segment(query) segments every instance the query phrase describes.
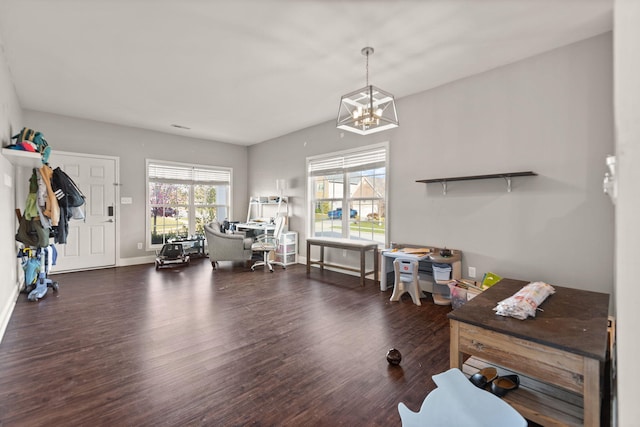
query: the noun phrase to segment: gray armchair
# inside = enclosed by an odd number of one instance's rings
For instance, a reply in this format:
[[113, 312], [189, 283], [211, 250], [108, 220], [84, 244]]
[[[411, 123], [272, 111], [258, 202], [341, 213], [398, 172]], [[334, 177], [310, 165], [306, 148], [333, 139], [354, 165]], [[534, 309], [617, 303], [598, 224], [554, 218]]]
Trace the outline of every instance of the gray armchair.
[[249, 261], [252, 257], [252, 238], [247, 238], [241, 234], [227, 234], [220, 231], [220, 224], [216, 221], [214, 221], [204, 226], [205, 234], [207, 241], [210, 261], [214, 270], [219, 261]]

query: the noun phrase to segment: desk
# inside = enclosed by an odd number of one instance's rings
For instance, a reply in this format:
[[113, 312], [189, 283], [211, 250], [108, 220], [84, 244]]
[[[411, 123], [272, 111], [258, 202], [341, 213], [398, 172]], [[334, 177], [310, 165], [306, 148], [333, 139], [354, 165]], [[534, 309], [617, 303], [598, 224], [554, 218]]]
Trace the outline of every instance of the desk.
[[[461, 278], [461, 251], [457, 250], [452, 250], [452, 256], [448, 257], [443, 257], [439, 255], [441, 249], [430, 246], [419, 246], [433, 249], [430, 254], [416, 255], [405, 253], [400, 250], [395, 251], [391, 249], [386, 249], [382, 250], [382, 261], [381, 270], [380, 291], [387, 291], [387, 279], [388, 273], [393, 272], [393, 261], [395, 258], [414, 259], [420, 262], [419, 275], [420, 280], [432, 283], [434, 280], [431, 272], [432, 268], [432, 263], [443, 263], [450, 264], [452, 268], [451, 279], [457, 279]], [[404, 248], [414, 248], [419, 247], [414, 245], [399, 245]], [[433, 289], [421, 289], [430, 293]]]
[[[523, 320], [496, 315], [493, 309], [498, 302], [513, 295], [529, 282], [509, 279], [504, 279], [447, 315], [450, 320], [450, 366], [462, 369], [468, 376], [477, 370], [468, 368], [467, 363], [475, 363], [479, 360], [491, 365], [497, 365], [501, 374], [507, 370], [521, 375], [521, 387], [508, 393], [504, 398], [508, 402], [526, 418], [542, 425], [573, 425], [600, 426], [601, 363], [606, 359], [607, 347], [609, 294], [600, 293], [554, 286], [556, 293], [547, 298], [534, 318]], [[464, 361], [464, 355], [473, 356], [468, 360]], [[569, 396], [565, 401], [561, 396]]]
[[249, 230], [256, 230], [264, 232], [267, 231], [273, 231], [275, 228], [275, 224], [266, 223], [260, 222], [250, 222], [248, 223], [236, 223], [235, 226], [238, 231]]
[[240, 232], [244, 232], [246, 237], [249, 237], [255, 239], [258, 235], [263, 234], [273, 233], [275, 229], [275, 224], [271, 224], [266, 222], [251, 222], [247, 223], [236, 223], [235, 226], [236, 230]]
[[[320, 266], [322, 272], [325, 266], [351, 271], [355, 271], [360, 273], [361, 285], [364, 286], [365, 276], [374, 273], [374, 282], [378, 282], [378, 243], [369, 241], [361, 241], [341, 238], [321, 237], [312, 237], [307, 239], [307, 257], [306, 272], [310, 275], [310, 265], [315, 264]], [[360, 252], [360, 268], [356, 269], [349, 267], [338, 265], [325, 263], [324, 258], [324, 247], [352, 250], [356, 250]], [[373, 251], [374, 263], [374, 269], [370, 272], [365, 271], [365, 253], [369, 251]], [[310, 249], [312, 245], [320, 246], [320, 259], [312, 262]]]

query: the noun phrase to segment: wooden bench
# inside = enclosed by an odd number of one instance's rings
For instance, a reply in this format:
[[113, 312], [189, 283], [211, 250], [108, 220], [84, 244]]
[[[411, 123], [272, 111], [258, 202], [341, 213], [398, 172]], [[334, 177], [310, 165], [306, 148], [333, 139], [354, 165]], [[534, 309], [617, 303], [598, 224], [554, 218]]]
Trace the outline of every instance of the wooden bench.
[[[374, 273], [374, 281], [378, 283], [378, 264], [379, 260], [378, 253], [378, 243], [369, 241], [361, 241], [341, 238], [321, 237], [307, 238], [307, 259], [306, 268], [307, 274], [310, 274], [310, 268], [312, 264], [320, 266], [321, 272], [326, 267], [358, 272], [360, 273], [361, 285], [364, 286], [365, 276]], [[360, 268], [358, 269], [341, 265], [329, 264], [324, 261], [324, 247], [360, 251]], [[369, 251], [373, 251], [374, 263], [374, 269], [367, 272], [365, 268], [365, 254]], [[320, 260], [311, 260], [311, 246], [318, 246], [320, 249]]]

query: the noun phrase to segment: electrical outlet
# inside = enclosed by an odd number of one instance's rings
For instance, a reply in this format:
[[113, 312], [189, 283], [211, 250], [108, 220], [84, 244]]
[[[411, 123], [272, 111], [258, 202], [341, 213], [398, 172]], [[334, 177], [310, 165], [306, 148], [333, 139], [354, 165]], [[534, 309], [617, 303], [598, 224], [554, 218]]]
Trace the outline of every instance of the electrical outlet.
[[140, 242], [137, 244], [138, 250], [142, 250], [143, 248], [143, 244], [144, 243]]
[[468, 276], [471, 278], [475, 278], [476, 276], [476, 268], [474, 267], [468, 267]]
[[347, 256], [347, 250], [345, 249], [343, 249], [342, 256], [345, 257]]

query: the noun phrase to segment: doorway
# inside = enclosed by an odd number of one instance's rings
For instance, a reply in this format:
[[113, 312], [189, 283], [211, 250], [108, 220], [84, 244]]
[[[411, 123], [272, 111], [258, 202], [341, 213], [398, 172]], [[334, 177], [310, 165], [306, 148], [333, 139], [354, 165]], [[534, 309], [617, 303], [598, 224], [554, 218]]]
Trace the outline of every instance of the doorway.
[[82, 208], [85, 213], [85, 220], [70, 219], [69, 224], [69, 231], [66, 244], [55, 244], [58, 253], [57, 260], [52, 272], [59, 272], [91, 269], [116, 266], [117, 214], [115, 202], [117, 186], [116, 178], [118, 170], [118, 158], [114, 157], [52, 151], [49, 162], [52, 168], [59, 167], [71, 177], [86, 197], [86, 203]]

